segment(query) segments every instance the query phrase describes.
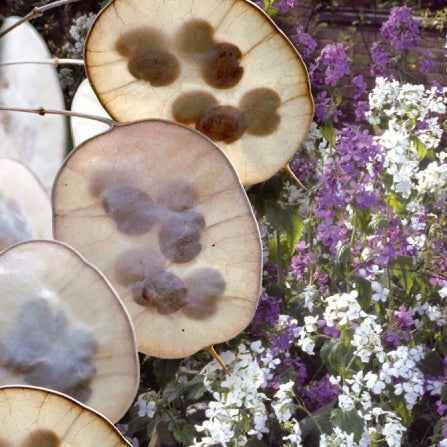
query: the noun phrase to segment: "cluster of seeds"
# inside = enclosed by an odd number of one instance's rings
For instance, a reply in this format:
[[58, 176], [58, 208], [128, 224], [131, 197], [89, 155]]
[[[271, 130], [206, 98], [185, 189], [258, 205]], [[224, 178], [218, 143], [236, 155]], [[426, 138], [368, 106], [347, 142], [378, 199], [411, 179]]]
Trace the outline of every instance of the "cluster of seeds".
[[102, 184], [101, 180], [95, 179], [91, 190], [98, 194], [105, 212], [114, 222], [118, 231], [129, 236], [140, 236], [151, 232], [155, 225], [158, 232], [158, 245], [159, 251], [149, 247], [130, 250], [123, 253], [116, 263], [116, 275], [121, 284], [130, 288], [134, 300], [140, 305], [154, 308], [162, 315], [171, 314], [180, 310], [194, 318], [203, 318], [216, 310], [216, 301], [225, 291], [225, 282], [219, 271], [209, 268], [196, 271], [184, 279], [167, 269], [166, 263], [185, 264], [194, 261], [202, 251], [201, 236], [206, 224], [203, 215], [194, 209], [198, 200], [198, 195], [192, 185], [186, 182], [180, 182], [165, 186], [154, 201], [148, 193], [129, 185], [120, 186], [115, 184], [110, 186], [103, 182], [103, 189], [98, 189], [97, 185]]

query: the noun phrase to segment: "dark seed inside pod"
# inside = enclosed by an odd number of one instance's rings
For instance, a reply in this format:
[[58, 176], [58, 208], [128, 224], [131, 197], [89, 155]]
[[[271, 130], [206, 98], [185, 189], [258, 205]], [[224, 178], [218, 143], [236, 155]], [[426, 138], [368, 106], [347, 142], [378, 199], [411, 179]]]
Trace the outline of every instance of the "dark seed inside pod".
[[251, 91], [244, 95], [240, 103], [240, 109], [244, 112], [247, 122], [247, 133], [254, 135], [263, 136], [271, 134], [278, 128], [281, 119], [276, 110], [281, 106], [281, 99], [275, 91], [267, 88], [260, 88]]
[[236, 141], [241, 138], [245, 131], [247, 126], [244, 114], [236, 108], [231, 106], [219, 106], [208, 110], [201, 118], [196, 125], [197, 130], [203, 133], [215, 141], [221, 141], [228, 144]]
[[176, 56], [166, 50], [146, 48], [138, 48], [130, 57], [128, 65], [128, 68], [131, 74], [137, 79], [146, 81], [155, 87], [163, 87], [171, 84], [180, 76], [180, 65]]
[[160, 271], [147, 277], [141, 282], [137, 284], [133, 287], [133, 294], [135, 301], [139, 304], [144, 306], [155, 307], [160, 314], [171, 314], [176, 312], [182, 308], [185, 304], [185, 300], [187, 292], [185, 284], [178, 276], [170, 272], [164, 271]]
[[122, 285], [127, 286], [143, 281], [145, 277], [161, 271], [164, 269], [164, 260], [159, 252], [150, 248], [143, 247], [126, 251], [118, 258], [115, 264], [115, 273], [117, 281]]
[[104, 209], [109, 216], [114, 220], [119, 231], [128, 235], [141, 235], [150, 231], [157, 219], [153, 201], [147, 193], [131, 186], [121, 186], [117, 185], [108, 188], [103, 191], [101, 195], [102, 203]]
[[70, 324], [63, 310], [51, 307], [45, 299], [35, 298], [23, 304], [20, 308], [16, 320], [0, 342], [0, 366], [9, 370], [22, 374], [26, 384], [50, 388], [62, 392], [82, 401], [87, 401], [91, 393], [90, 384], [96, 374], [96, 369], [94, 365], [94, 356], [97, 351], [97, 344], [92, 332], [83, 326]]
[[244, 69], [240, 64], [242, 54], [238, 47], [229, 43], [217, 43], [208, 53], [202, 67], [202, 74], [206, 82], [213, 87], [220, 89], [227, 89], [236, 86], [242, 78], [244, 73]]
[[176, 44], [179, 50], [187, 56], [200, 58], [214, 46], [214, 39], [213, 37], [214, 31], [211, 25], [206, 20], [194, 19], [185, 23], [177, 34], [176, 39]]
[[36, 430], [29, 435], [25, 440], [21, 447], [57, 447], [61, 446], [61, 440], [57, 434], [49, 430]]
[[211, 268], [205, 268], [196, 271], [187, 277], [185, 281], [188, 287], [187, 304], [182, 310], [184, 314], [191, 318], [200, 320], [208, 318], [216, 312], [218, 299], [224, 294], [226, 287], [225, 280], [219, 271]]
[[150, 27], [145, 27], [143, 26], [123, 33], [115, 43], [115, 48], [122, 56], [129, 57], [139, 49], [143, 47], [147, 49], [166, 49], [166, 37], [157, 29]]
[[173, 211], [182, 212], [191, 209], [197, 204], [198, 198], [198, 194], [193, 185], [185, 181], [180, 180], [174, 183], [172, 183], [164, 187], [157, 200], [158, 204]]
[[177, 98], [172, 107], [172, 113], [175, 120], [183, 124], [194, 124], [210, 109], [218, 105], [217, 99], [209, 93], [197, 91], [187, 93], [183, 94]]
[[174, 214], [163, 222], [159, 235], [159, 243], [160, 249], [164, 256], [172, 262], [181, 263], [186, 263], [195, 259], [201, 251], [202, 247], [200, 241], [201, 233], [205, 226], [205, 221], [202, 215], [194, 211], [189, 211], [182, 213]]

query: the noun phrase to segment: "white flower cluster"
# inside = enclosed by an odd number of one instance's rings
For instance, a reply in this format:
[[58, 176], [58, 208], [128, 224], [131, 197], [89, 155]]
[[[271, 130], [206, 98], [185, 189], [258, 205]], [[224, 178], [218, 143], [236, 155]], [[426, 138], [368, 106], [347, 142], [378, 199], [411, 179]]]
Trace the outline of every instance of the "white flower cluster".
[[360, 306], [357, 300], [358, 295], [358, 291], [352, 291], [348, 293], [336, 294], [331, 296], [326, 299], [326, 307], [324, 313], [324, 318], [328, 326], [340, 325], [341, 326], [345, 325], [349, 322], [354, 321], [365, 315]]
[[315, 342], [311, 335], [316, 333], [318, 329], [317, 323], [319, 318], [316, 316], [311, 316], [309, 315], [304, 317], [304, 326], [300, 329], [299, 336], [297, 341], [297, 345], [306, 353], [310, 355], [314, 355]]
[[137, 408], [138, 412], [138, 416], [141, 417], [153, 418], [156, 412], [157, 408], [157, 393], [150, 391], [151, 392], [144, 393], [139, 396], [137, 401], [135, 404]]
[[424, 375], [417, 365], [425, 356], [424, 347], [418, 346], [411, 348], [402, 345], [395, 350], [387, 353], [385, 362], [382, 365], [380, 373], [380, 380], [387, 384], [393, 386], [395, 395], [402, 395], [406, 403], [408, 409], [412, 409], [419, 399], [424, 393]]
[[[194, 442], [193, 447], [208, 447], [219, 445], [226, 447], [236, 444], [240, 446], [245, 445], [250, 437], [262, 438], [264, 434], [268, 432], [267, 422], [268, 418], [267, 410], [265, 406], [266, 396], [261, 390], [267, 386], [267, 379], [270, 373], [269, 367], [261, 366], [256, 357], [265, 351], [260, 342], [254, 342], [248, 347], [241, 343], [236, 357], [232, 352], [223, 353], [222, 357], [232, 371], [222, 379], [221, 374], [216, 362], [211, 362], [204, 370], [204, 382], [207, 389], [213, 396], [214, 401], [209, 402], [206, 412], [207, 419], [200, 425], [196, 426], [196, 430], [204, 434], [202, 438]], [[240, 424], [245, 425], [248, 417], [251, 421], [251, 428], [247, 433]]]
[[[354, 438], [341, 432], [334, 431], [330, 438], [330, 442], [326, 441], [323, 445], [340, 447], [350, 445], [357, 447], [369, 446], [372, 435], [380, 435], [384, 437], [389, 447], [400, 447], [403, 434], [405, 433], [405, 428], [396, 414], [390, 411], [386, 411], [379, 407], [373, 405], [373, 400], [371, 393], [378, 396], [382, 394], [386, 386], [385, 382], [376, 374], [370, 371], [365, 374], [363, 371], [359, 371], [350, 379], [344, 380], [341, 387], [342, 393], [339, 397], [339, 408], [346, 412], [356, 411], [358, 415], [364, 422], [364, 432], [358, 444], [354, 443]], [[342, 381], [340, 377], [335, 378], [331, 377], [332, 382], [340, 385]], [[342, 439], [346, 444], [341, 443]]]
[[428, 192], [437, 193], [445, 187], [445, 180], [447, 176], [447, 167], [444, 162], [447, 154], [441, 154], [438, 160], [431, 162], [423, 171], [419, 168], [420, 160], [426, 155], [420, 153], [421, 143], [425, 149], [436, 149], [439, 145], [443, 132], [439, 116], [446, 112], [446, 102], [447, 88], [441, 91], [435, 87], [428, 89], [424, 85], [402, 84], [395, 80], [391, 80], [379, 77], [376, 81], [376, 85], [369, 97], [370, 111], [367, 115], [370, 123], [377, 126], [383, 127], [383, 134], [376, 138], [385, 151], [384, 167], [393, 179], [392, 191], [400, 194], [405, 198], [409, 198], [413, 191], [423, 194]]
[[368, 363], [372, 355], [375, 355], [378, 360], [382, 363], [385, 359], [385, 353], [382, 346], [381, 339], [382, 327], [376, 323], [376, 317], [368, 314], [355, 329], [351, 344], [355, 347], [354, 355], [358, 356], [363, 363]]
[[95, 19], [95, 14], [91, 13], [90, 14], [82, 15], [73, 20], [72, 24], [70, 27], [69, 32], [70, 36], [73, 41], [73, 44], [66, 44], [65, 47], [66, 51], [73, 57], [81, 57], [83, 53], [84, 45], [84, 41], [88, 31]]

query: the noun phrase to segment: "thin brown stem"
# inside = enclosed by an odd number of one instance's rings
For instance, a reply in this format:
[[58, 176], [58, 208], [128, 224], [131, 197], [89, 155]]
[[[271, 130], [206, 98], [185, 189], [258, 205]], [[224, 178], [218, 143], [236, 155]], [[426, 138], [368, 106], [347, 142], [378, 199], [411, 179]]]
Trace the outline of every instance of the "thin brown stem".
[[63, 59], [55, 57], [50, 59], [30, 60], [11, 60], [5, 61], [0, 63], [0, 67], [8, 66], [23, 65], [52, 65], [56, 66], [63, 65], [76, 65], [83, 66], [85, 62], [81, 59]]
[[286, 173], [291, 177], [294, 182], [298, 184], [301, 188], [307, 191], [308, 191], [308, 189], [294, 173], [291, 168], [289, 164], [287, 164], [285, 168]]
[[1, 32], [0, 33], [0, 38], [13, 30], [22, 24], [32, 20], [41, 16], [47, 11], [57, 7], [80, 1], [81, 0], [58, 0], [49, 4], [37, 7], [35, 7], [27, 14], [12, 25]]
[[207, 351], [213, 358], [222, 368], [226, 374], [229, 374], [229, 370], [225, 363], [221, 357], [216, 351], [213, 345], [209, 347], [208, 346]]
[[58, 115], [88, 119], [102, 122], [112, 127], [116, 126], [118, 123], [111, 119], [99, 116], [70, 111], [64, 110], [46, 109], [42, 107], [33, 109], [31, 108], [24, 108], [14, 107], [0, 106], [0, 111], [20, 112], [37, 114], [41, 116], [50, 115]]

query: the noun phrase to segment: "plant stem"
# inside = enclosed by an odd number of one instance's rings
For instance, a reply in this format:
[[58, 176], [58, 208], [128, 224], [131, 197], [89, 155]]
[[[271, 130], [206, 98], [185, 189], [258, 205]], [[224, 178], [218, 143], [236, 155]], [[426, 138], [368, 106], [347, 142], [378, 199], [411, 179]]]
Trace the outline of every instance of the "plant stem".
[[11, 60], [0, 62], [0, 66], [27, 65], [35, 64], [36, 65], [52, 65], [56, 66], [63, 65], [76, 65], [83, 66], [85, 62], [81, 59], [63, 59], [55, 57], [50, 59], [32, 60]]
[[49, 4], [38, 7], [34, 7], [31, 11], [12, 25], [1, 32], [0, 33], [0, 38], [13, 30], [22, 24], [39, 17], [43, 15], [47, 11], [54, 8], [76, 2], [81, 0], [58, 0]]
[[102, 122], [112, 127], [116, 126], [118, 123], [111, 119], [94, 115], [87, 114], [64, 110], [46, 109], [42, 107], [33, 109], [31, 108], [26, 108], [12, 107], [0, 106], [0, 111], [20, 112], [37, 114], [43, 116], [48, 114], [51, 115], [61, 115], [71, 117], [83, 118]]
[[216, 351], [213, 345], [212, 345], [206, 349], [208, 352], [213, 358], [222, 368], [226, 374], [229, 374], [229, 370], [225, 363], [221, 357]]
[[286, 173], [291, 177], [294, 182], [295, 182], [302, 188], [306, 191], [308, 191], [308, 189], [294, 173], [291, 168], [289, 164], [287, 164], [285, 168]]

